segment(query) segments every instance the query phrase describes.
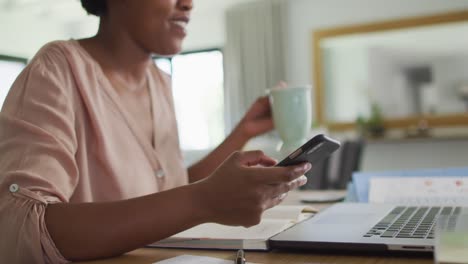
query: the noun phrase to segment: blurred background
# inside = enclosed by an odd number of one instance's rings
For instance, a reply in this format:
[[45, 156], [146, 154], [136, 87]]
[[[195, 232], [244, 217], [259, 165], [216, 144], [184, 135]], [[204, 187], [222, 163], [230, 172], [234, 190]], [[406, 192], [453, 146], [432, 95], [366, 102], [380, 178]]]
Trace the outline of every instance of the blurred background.
[[[258, 0], [194, 0], [194, 8], [182, 54], [169, 58], [154, 56], [155, 63], [163, 70], [172, 75], [173, 87], [181, 144], [188, 165], [192, 163], [221, 142], [239, 120], [252, 102], [282, 79], [291, 84], [313, 84], [313, 125], [310, 135], [325, 132], [349, 144], [322, 166], [316, 166], [314, 179], [309, 188], [343, 188], [352, 171], [468, 165], [468, 44], [468, 0]], [[0, 0], [0, 106], [17, 75], [42, 45], [52, 40], [88, 37], [96, 34], [98, 18], [86, 14], [78, 0]], [[278, 158], [275, 148], [278, 138], [274, 132], [254, 140], [245, 148], [259, 148]]]

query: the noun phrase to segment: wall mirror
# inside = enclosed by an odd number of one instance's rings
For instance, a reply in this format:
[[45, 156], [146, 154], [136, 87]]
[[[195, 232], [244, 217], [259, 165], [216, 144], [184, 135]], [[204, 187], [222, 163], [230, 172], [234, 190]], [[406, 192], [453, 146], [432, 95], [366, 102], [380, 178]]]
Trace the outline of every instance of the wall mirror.
[[369, 116], [372, 104], [380, 107], [386, 128], [402, 128], [414, 125], [423, 120], [431, 127], [446, 126], [468, 125], [468, 10], [464, 11], [351, 26], [319, 30], [313, 33], [314, 43], [315, 106], [317, 121], [333, 130], [354, 129], [357, 118]]

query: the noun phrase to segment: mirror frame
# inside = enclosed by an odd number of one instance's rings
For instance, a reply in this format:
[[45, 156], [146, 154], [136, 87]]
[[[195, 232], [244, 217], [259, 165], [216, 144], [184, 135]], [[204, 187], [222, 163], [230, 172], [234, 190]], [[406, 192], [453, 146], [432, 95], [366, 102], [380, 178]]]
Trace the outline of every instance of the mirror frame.
[[[323, 86], [324, 82], [323, 77], [323, 58], [320, 49], [320, 43], [323, 38], [362, 33], [368, 33], [386, 31], [400, 29], [426, 26], [431, 25], [457, 22], [468, 21], [468, 10], [425, 16], [414, 17], [355, 25], [315, 30], [312, 34], [313, 40], [313, 53], [312, 51], [314, 69], [311, 76], [314, 76], [315, 102], [315, 116], [319, 124], [324, 125], [329, 129], [333, 131], [342, 131], [356, 128], [355, 122], [332, 122], [326, 119], [324, 111], [325, 94]], [[468, 113], [459, 113], [455, 114], [431, 115], [414, 115], [403, 118], [398, 118], [384, 119], [384, 125], [387, 129], [398, 128], [407, 128], [418, 124], [422, 121], [426, 122], [429, 127], [446, 127], [453, 126], [468, 125]]]

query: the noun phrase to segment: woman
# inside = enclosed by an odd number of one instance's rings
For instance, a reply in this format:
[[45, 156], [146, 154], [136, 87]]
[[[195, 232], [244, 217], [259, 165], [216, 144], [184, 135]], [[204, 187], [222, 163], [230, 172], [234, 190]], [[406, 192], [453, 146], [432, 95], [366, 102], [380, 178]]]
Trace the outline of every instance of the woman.
[[288, 191], [305, 183], [304, 173], [310, 168], [310, 163], [286, 168], [272, 167], [276, 162], [259, 151], [236, 152], [251, 138], [273, 128], [266, 97], [256, 101], [238, 125], [222, 144], [205, 158], [188, 169], [184, 169], [178, 143], [177, 131], [169, 81], [152, 63], [151, 54], [169, 55], [179, 53], [192, 7], [192, 0], [81, 0], [87, 12], [100, 16], [98, 35], [88, 39], [52, 42], [41, 49], [18, 78], [11, 89], [0, 116], [0, 205], [0, 232], [3, 238], [0, 245], [0, 263], [64, 263], [71, 260], [87, 260], [118, 255], [172, 235], [186, 229], [205, 222], [249, 226], [259, 223], [262, 212], [280, 202]]

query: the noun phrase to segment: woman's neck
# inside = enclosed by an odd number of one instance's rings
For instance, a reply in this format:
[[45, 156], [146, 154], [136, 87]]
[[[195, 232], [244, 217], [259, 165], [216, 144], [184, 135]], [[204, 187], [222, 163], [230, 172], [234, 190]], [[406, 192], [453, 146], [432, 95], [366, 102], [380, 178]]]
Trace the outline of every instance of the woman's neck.
[[83, 46], [100, 65], [106, 74], [118, 74], [121, 78], [133, 83], [139, 83], [144, 81], [147, 68], [152, 62], [151, 57], [151, 53], [147, 51], [142, 47], [125, 31], [116, 26], [109, 26], [112, 25], [118, 25], [101, 18], [101, 20], [98, 33], [94, 37], [80, 40], [80, 42]]

